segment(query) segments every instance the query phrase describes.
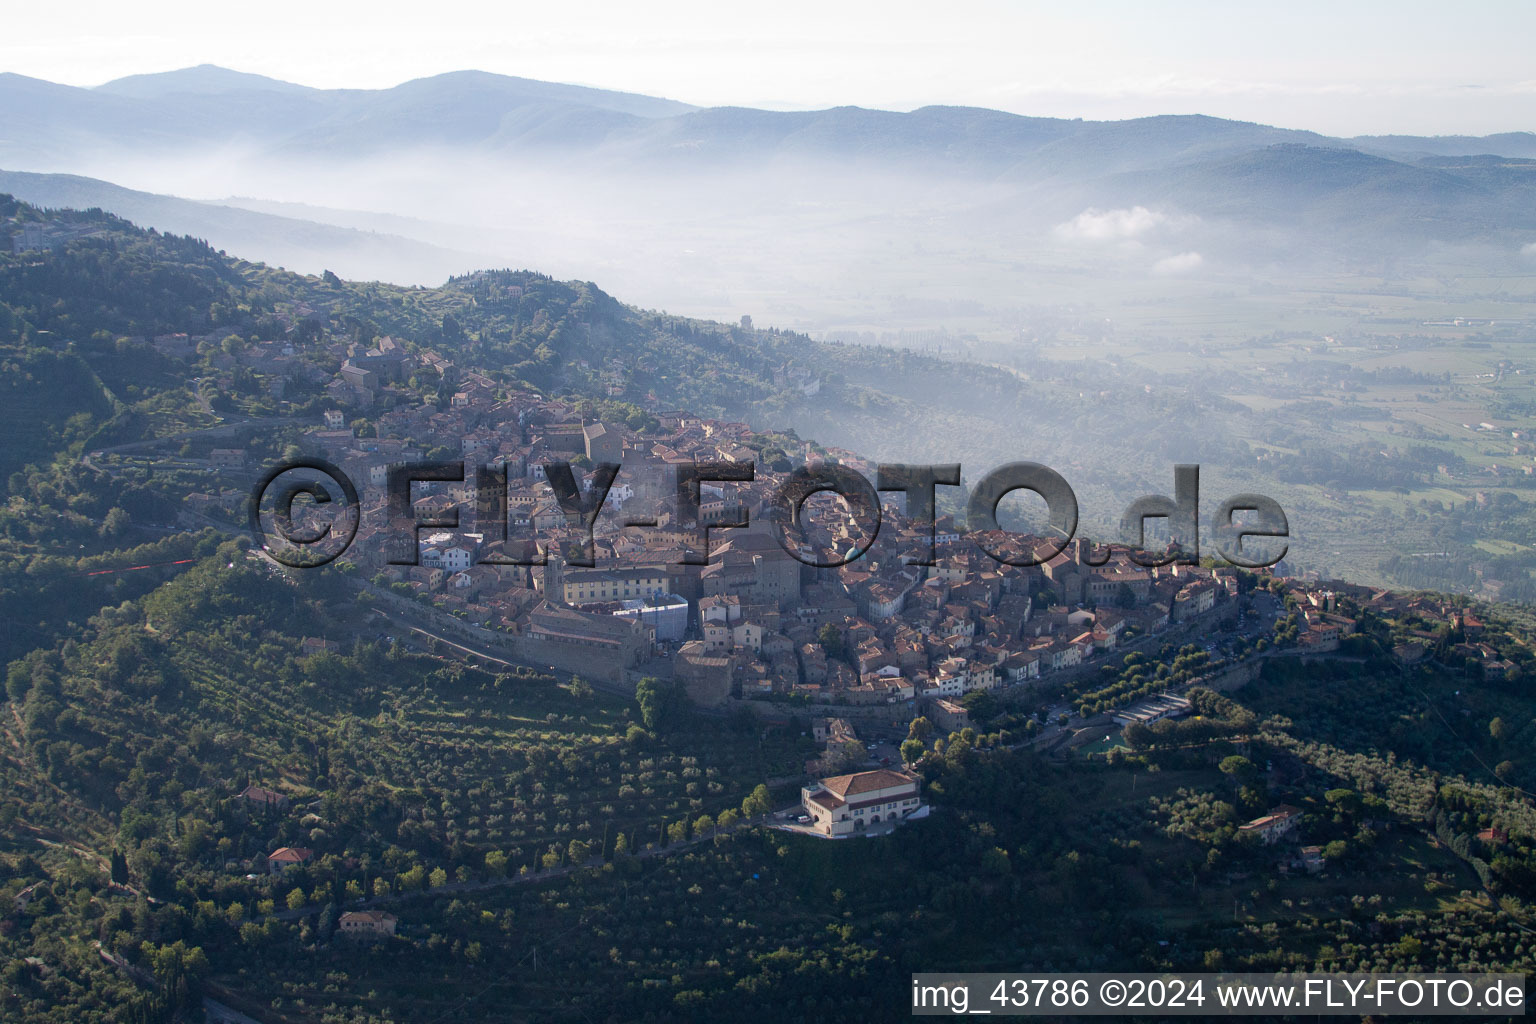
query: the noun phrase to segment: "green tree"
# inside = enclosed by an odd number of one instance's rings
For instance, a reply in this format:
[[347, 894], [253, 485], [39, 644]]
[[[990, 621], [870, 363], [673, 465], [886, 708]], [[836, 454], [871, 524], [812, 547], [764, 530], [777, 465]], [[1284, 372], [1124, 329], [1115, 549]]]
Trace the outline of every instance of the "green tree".
[[25, 699], [33, 686], [32, 674], [28, 665], [22, 661], [15, 661], [8, 667], [6, 681], [6, 693], [11, 702], [20, 705]]
[[974, 690], [962, 696], [960, 703], [969, 713], [971, 720], [981, 723], [987, 723], [1002, 714], [1005, 709], [999, 698], [994, 694], [985, 690]]
[[994, 846], [983, 852], [981, 859], [981, 870], [985, 874], [997, 877], [1005, 877], [1012, 872], [1011, 862], [1007, 850]]
[[758, 784], [750, 795], [743, 800], [742, 807], [742, 814], [749, 819], [766, 814], [772, 809], [772, 796], [766, 784]]
[[322, 941], [329, 940], [336, 926], [337, 914], [335, 904], [328, 902], [322, 909], [316, 924], [316, 933]]
[[120, 885], [128, 884], [129, 874], [127, 859], [121, 850], [115, 848], [111, 851], [110, 860], [110, 873], [111, 881]]
[[107, 538], [115, 538], [121, 536], [131, 523], [131, 517], [123, 508], [114, 506], [107, 512], [99, 531], [101, 536]]
[[834, 775], [852, 771], [864, 763], [869, 754], [863, 743], [856, 740], [848, 740], [826, 751], [823, 757], [824, 770], [829, 774]]
[[1222, 759], [1219, 765], [1219, 770], [1235, 784], [1241, 785], [1251, 778], [1255, 769], [1253, 763], [1247, 758], [1240, 755], [1230, 755]]
[[635, 698], [640, 710], [642, 722], [647, 730], [655, 733], [674, 709], [678, 701], [678, 688], [675, 684], [665, 683], [653, 677], [648, 676], [641, 679], [636, 685]]
[[1337, 788], [1326, 791], [1324, 795], [1325, 802], [1340, 816], [1347, 819], [1353, 819], [1360, 811], [1362, 804], [1362, 799], [1359, 793], [1351, 789], [1345, 788]]

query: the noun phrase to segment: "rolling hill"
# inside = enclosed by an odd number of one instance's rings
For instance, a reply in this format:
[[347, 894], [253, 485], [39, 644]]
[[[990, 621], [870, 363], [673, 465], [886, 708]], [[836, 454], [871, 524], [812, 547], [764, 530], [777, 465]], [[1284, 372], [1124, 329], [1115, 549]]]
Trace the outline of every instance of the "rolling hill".
[[80, 209], [99, 208], [148, 228], [204, 239], [217, 249], [240, 253], [258, 253], [265, 262], [312, 275], [328, 269], [348, 277], [405, 282], [424, 278], [440, 280], [495, 261], [491, 256], [451, 250], [401, 236], [328, 225], [313, 221], [139, 191], [79, 175], [45, 174], [0, 170], [0, 191], [40, 207]]

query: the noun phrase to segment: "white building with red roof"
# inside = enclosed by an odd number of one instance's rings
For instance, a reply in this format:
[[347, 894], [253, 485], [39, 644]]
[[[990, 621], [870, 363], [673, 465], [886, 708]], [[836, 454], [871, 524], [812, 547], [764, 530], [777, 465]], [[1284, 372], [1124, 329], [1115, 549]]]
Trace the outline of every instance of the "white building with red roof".
[[802, 803], [815, 831], [828, 836], [841, 836], [863, 831], [870, 826], [886, 822], [901, 821], [923, 806], [920, 797], [920, 779], [911, 773], [890, 769], [879, 769], [821, 779], [802, 788]]
[[278, 875], [291, 868], [297, 867], [308, 862], [313, 859], [313, 852], [306, 848], [298, 848], [282, 847], [272, 852], [267, 859], [268, 872], [272, 875]]

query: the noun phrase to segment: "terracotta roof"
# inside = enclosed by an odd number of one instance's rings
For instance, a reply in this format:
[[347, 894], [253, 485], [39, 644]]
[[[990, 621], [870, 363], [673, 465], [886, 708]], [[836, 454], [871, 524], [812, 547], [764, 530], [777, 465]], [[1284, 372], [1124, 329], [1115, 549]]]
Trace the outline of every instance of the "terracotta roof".
[[276, 850], [268, 856], [268, 861], [283, 863], [300, 863], [311, 859], [313, 855], [312, 851], [306, 848], [294, 848], [284, 847]]
[[843, 800], [861, 794], [892, 787], [915, 784], [916, 778], [903, 772], [887, 769], [880, 769], [872, 771], [863, 772], [822, 779], [821, 783], [824, 788]]
[[1301, 813], [1300, 809], [1293, 806], [1283, 804], [1274, 808], [1267, 814], [1251, 821], [1239, 827], [1239, 831], [1250, 830], [1263, 831], [1275, 826]]

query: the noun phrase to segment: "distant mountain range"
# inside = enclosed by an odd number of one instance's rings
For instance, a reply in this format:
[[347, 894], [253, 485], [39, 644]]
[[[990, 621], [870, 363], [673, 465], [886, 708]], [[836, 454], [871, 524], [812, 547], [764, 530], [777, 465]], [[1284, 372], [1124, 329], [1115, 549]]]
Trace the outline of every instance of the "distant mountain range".
[[239, 145], [274, 154], [297, 147], [361, 147], [373, 151], [430, 145], [483, 145], [500, 138], [505, 143], [528, 137], [568, 141], [617, 130], [636, 121], [688, 114], [694, 107], [664, 99], [467, 71], [416, 80], [386, 90], [321, 90], [207, 65], [167, 73], [131, 76], [89, 90], [11, 74], [0, 75], [0, 160], [13, 165], [29, 154], [43, 160], [103, 149], [144, 156], [158, 149]]
[[[913, 215], [931, 195], [943, 202], [949, 239], [996, 227], [1034, 235], [1086, 209], [1144, 206], [1224, 225], [1256, 226], [1291, 236], [1290, 251], [1339, 245], [1354, 251], [1394, 252], [1406, 243], [1485, 241], [1510, 254], [1536, 238], [1536, 132], [1470, 137], [1365, 136], [1348, 139], [1202, 116], [1165, 116], [1106, 122], [1029, 117], [979, 108], [932, 106], [905, 113], [849, 107], [800, 112], [695, 107], [673, 100], [468, 71], [415, 80], [385, 90], [317, 89], [206, 65], [81, 88], [0, 73], [0, 166], [29, 171], [84, 174], [190, 194], [255, 196], [260, 201], [296, 202], [522, 231], [516, 244], [547, 265], [563, 243], [580, 259], [596, 250], [573, 235], [585, 223], [666, 236], [663, 252], [691, 252], [702, 228], [677, 226], [691, 215], [703, 226], [737, 221], [744, 211], [774, 235], [823, 225], [821, 210], [835, 210], [861, 231]], [[218, 240], [235, 215], [158, 204], [153, 214], [104, 187], [69, 202], [96, 204], [146, 223], [202, 223], [193, 232]], [[473, 190], [501, 187], [526, 201], [499, 220]], [[499, 250], [501, 242], [442, 230], [417, 234], [443, 245]], [[16, 193], [38, 203], [84, 183], [30, 181]], [[283, 253], [248, 234], [231, 236], [230, 245], [278, 262]], [[368, 239], [327, 235], [342, 248], [368, 245]], [[330, 189], [295, 187], [323, 171]], [[826, 235], [804, 234], [801, 241], [819, 249]], [[569, 226], [539, 218], [570, 211]], [[351, 264], [358, 276], [378, 275], [376, 267]], [[639, 249], [625, 243], [612, 260]], [[544, 192], [537, 210], [525, 199]]]
[[703, 109], [668, 99], [470, 71], [448, 73], [383, 89], [317, 89], [204, 64], [172, 72], [127, 77], [93, 88], [78, 88], [8, 73], [0, 74], [0, 160], [16, 165], [18, 154], [63, 154], [80, 146], [121, 147], [135, 152], [162, 146], [210, 146], [236, 142], [272, 152], [343, 147], [378, 150], [451, 144], [496, 151], [544, 147], [612, 149], [615, 154], [710, 160], [805, 155], [912, 160], [959, 170], [1012, 177], [1077, 173], [1086, 167], [1103, 174], [1193, 160], [1280, 143], [1356, 149], [1398, 159], [1477, 155], [1536, 158], [1536, 133], [1522, 132], [1480, 137], [1365, 136], [1347, 139], [1202, 116], [1163, 116], [1108, 122], [1028, 117], [977, 108], [935, 106], [902, 113], [845, 106], [803, 113], [728, 107]]

